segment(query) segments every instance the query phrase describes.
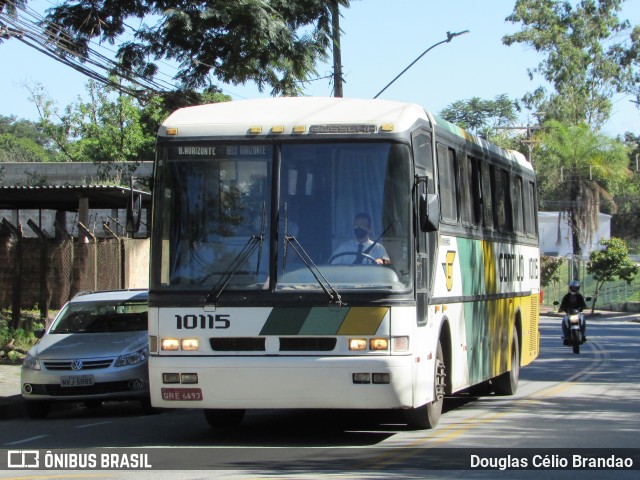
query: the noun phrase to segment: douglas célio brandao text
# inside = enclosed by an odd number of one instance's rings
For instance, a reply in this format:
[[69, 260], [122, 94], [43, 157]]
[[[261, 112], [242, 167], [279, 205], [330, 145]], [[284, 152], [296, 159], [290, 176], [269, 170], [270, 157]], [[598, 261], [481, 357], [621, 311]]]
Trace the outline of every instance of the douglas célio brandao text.
[[500, 456], [484, 456], [476, 454], [470, 455], [470, 468], [475, 469], [507, 470], [514, 469], [634, 469], [634, 458], [618, 456], [614, 454], [603, 452], [602, 456], [586, 455], [575, 453], [565, 455], [555, 454], [535, 454], [523, 456], [508, 455]]

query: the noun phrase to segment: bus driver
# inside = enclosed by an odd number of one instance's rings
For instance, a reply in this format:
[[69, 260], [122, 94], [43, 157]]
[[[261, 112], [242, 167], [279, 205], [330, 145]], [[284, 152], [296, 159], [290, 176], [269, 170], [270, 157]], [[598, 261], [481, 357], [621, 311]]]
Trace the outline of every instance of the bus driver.
[[380, 244], [370, 239], [369, 237], [371, 230], [371, 216], [363, 212], [357, 214], [354, 219], [354, 238], [342, 243], [334, 252], [329, 263], [336, 264], [369, 264], [376, 263], [381, 265], [390, 263], [389, 257], [384, 247]]

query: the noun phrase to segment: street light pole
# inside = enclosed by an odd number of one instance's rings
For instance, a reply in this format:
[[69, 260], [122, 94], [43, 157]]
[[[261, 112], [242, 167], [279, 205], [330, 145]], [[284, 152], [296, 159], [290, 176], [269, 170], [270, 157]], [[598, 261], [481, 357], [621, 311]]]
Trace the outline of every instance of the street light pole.
[[469, 30], [453, 33], [447, 31], [447, 37], [446, 39], [436, 43], [427, 49], [399, 74], [390, 82], [379, 92], [373, 98], [377, 98], [402, 75], [418, 61], [427, 53], [434, 48], [439, 45], [450, 42], [454, 37], [469, 33]]

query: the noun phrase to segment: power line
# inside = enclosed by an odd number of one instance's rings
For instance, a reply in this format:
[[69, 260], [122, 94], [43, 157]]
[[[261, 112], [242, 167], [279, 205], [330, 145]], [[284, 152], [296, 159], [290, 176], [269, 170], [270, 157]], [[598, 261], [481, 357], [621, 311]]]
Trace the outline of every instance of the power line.
[[[14, 38], [44, 54], [103, 84], [109, 85], [130, 95], [137, 97], [148, 92], [159, 93], [166, 90], [175, 90], [175, 86], [166, 82], [145, 78], [130, 70], [126, 69], [111, 59], [89, 47], [85, 55], [78, 52], [72, 39], [60, 25], [49, 21], [28, 7], [20, 7], [11, 0], [7, 1], [24, 15], [11, 16], [4, 12], [0, 12], [0, 34], [7, 38]], [[100, 69], [110, 74], [116, 72], [118, 76], [141, 88], [139, 89], [128, 87], [115, 82], [100, 72]], [[41, 25], [45, 25], [49, 30], [51, 34], [47, 34]], [[90, 68], [85, 65], [92, 65], [95, 69]]]

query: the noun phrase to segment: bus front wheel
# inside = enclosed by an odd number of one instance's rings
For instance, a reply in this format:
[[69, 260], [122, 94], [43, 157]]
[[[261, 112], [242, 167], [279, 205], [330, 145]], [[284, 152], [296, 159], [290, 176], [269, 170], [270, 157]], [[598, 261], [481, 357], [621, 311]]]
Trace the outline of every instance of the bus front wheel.
[[213, 428], [226, 428], [238, 426], [243, 420], [245, 413], [245, 409], [204, 409], [204, 415], [209, 426]]
[[440, 342], [438, 342], [436, 356], [436, 360], [434, 382], [435, 389], [434, 393], [435, 397], [433, 401], [419, 407], [410, 409], [405, 412], [407, 423], [410, 428], [423, 429], [432, 429], [436, 427], [441, 416], [443, 407], [445, 391], [446, 367], [442, 347]]

